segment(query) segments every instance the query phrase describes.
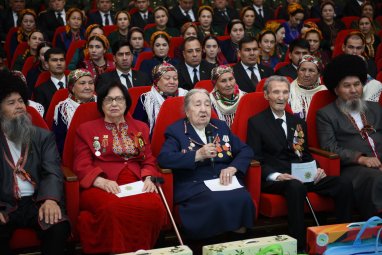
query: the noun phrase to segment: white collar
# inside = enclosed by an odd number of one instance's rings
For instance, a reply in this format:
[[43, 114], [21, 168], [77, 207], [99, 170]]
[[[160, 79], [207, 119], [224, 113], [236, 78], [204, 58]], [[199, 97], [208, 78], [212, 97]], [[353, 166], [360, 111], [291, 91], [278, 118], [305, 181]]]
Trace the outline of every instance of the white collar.
[[54, 83], [56, 87], [60, 87], [58, 85], [58, 82], [61, 82], [59, 81], [63, 82], [65, 88], [66, 86], [66, 79], [65, 75], [60, 79], [58, 79], [52, 76], [51, 77], [52, 82]]
[[[251, 66], [249, 66], [245, 64], [241, 61], [241, 63], [245, 70], [246, 70]], [[258, 69], [258, 67], [257, 62], [254, 66], [253, 64], [254, 69]]]
[[198, 66], [194, 67], [191, 66], [186, 63], [185, 64], [189, 73], [191, 72], [192, 74], [195, 67], [199, 73], [200, 65], [200, 63]]
[[103, 17], [106, 13], [107, 14], [110, 16], [110, 11], [106, 12], [99, 11], [99, 12]]
[[130, 68], [129, 72], [125, 73], [124, 73], [117, 68], [116, 69], [117, 73], [120, 78], [122, 74], [128, 74], [132, 79], [132, 69]]
[[273, 115], [275, 119], [282, 119], [285, 123], [286, 121], [286, 114], [284, 109], [283, 116], [280, 117], [275, 114], [271, 108], [271, 110]]

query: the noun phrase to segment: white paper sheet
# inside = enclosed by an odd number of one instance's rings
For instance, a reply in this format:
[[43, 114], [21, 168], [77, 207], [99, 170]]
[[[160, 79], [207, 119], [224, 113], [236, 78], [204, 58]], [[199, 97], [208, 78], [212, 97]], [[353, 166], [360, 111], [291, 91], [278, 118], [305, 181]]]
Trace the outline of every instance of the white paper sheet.
[[292, 176], [296, 177], [296, 178], [305, 183], [306, 182], [313, 182], [315, 177], [317, 173], [317, 167], [316, 162], [314, 159], [313, 161], [304, 163], [292, 163], [292, 167], [291, 172]]
[[123, 197], [135, 195], [141, 194], [146, 192], [142, 192], [142, 191], [144, 184], [142, 181], [138, 181], [136, 182], [135, 182], [119, 186], [121, 191], [120, 193], [116, 194], [119, 197]]
[[204, 181], [205, 185], [212, 191], [227, 191], [236, 189], [244, 187], [238, 182], [238, 181], [236, 176], [234, 176], [233, 175], [231, 184], [225, 186], [220, 183], [220, 179], [218, 178]]

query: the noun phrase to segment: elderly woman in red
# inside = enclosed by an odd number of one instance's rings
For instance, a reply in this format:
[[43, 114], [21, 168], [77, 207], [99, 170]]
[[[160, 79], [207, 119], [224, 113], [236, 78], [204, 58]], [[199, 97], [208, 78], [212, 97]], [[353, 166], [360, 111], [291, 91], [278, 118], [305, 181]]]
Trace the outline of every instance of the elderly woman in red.
[[[119, 83], [112, 83], [108, 86], [104, 86], [99, 90], [97, 105], [99, 111], [105, 117], [81, 125], [78, 129], [74, 149], [75, 158], [74, 163], [74, 170], [78, 177], [82, 189], [80, 199], [81, 209], [90, 212], [89, 220], [80, 221], [78, 227], [84, 253], [122, 253], [135, 251], [139, 249], [151, 249], [154, 245], [166, 218], [166, 213], [160, 197], [157, 193], [157, 189], [150, 177], [161, 175], [156, 169], [156, 160], [151, 153], [149, 141], [149, 131], [147, 125], [126, 114], [131, 104], [131, 100], [126, 88]], [[124, 197], [117, 196], [121, 191], [120, 185], [131, 183], [138, 181], [143, 181], [143, 194]]]

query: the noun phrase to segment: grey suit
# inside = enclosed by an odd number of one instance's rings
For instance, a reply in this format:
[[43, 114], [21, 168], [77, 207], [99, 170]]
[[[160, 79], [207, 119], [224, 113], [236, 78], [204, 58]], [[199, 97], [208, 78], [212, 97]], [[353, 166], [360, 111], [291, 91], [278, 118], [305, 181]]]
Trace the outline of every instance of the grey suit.
[[[357, 159], [361, 156], [375, 156], [367, 140], [363, 139], [356, 128], [352, 124], [347, 116], [340, 111], [335, 102], [327, 106], [317, 112], [317, 129], [320, 146], [324, 149], [337, 153], [341, 159], [341, 176], [351, 180], [355, 191], [355, 196], [356, 204], [363, 217], [367, 218], [377, 213], [382, 211], [382, 172], [378, 169], [362, 166], [357, 163]], [[380, 161], [382, 150], [382, 108], [378, 103], [372, 102], [366, 102], [367, 106], [366, 118], [368, 124], [372, 125], [376, 132], [369, 134], [375, 144], [375, 149]]]

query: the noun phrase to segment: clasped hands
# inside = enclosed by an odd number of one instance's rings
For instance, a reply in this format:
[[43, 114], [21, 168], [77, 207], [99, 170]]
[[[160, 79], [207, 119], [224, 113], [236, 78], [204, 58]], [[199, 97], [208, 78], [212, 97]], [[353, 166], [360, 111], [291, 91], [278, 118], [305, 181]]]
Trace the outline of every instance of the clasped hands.
[[[97, 177], [92, 185], [103, 190], [109, 193], [116, 194], [120, 193], [121, 191], [119, 186], [117, 182], [101, 177]], [[146, 177], [144, 181], [144, 186], [142, 190], [144, 192], [148, 192], [152, 193], [153, 192], [158, 193], [157, 187], [156, 186], [151, 180], [149, 177]]]
[[382, 170], [382, 165], [380, 161], [377, 157], [370, 157], [362, 156], [358, 158], [358, 163], [361, 165], [363, 165], [370, 168], [376, 168], [380, 170]]
[[[314, 184], [318, 183], [320, 180], [327, 176], [323, 168], [317, 168], [317, 172], [315, 177], [314, 178]], [[295, 177], [290, 174], [286, 173], [282, 174], [281, 174], [275, 179], [278, 181], [284, 181], [289, 180], [296, 179]]]

